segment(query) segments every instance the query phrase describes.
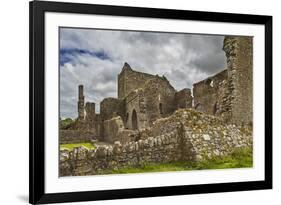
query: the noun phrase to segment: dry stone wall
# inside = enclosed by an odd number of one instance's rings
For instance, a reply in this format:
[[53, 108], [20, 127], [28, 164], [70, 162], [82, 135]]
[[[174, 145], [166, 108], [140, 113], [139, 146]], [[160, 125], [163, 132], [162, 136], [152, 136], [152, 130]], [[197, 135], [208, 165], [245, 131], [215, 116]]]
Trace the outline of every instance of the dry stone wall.
[[184, 155], [187, 161], [192, 155], [188, 153], [184, 154], [184, 152], [188, 152], [191, 150], [187, 147], [183, 147], [182, 140], [175, 131], [166, 135], [160, 136], [154, 138], [150, 137], [145, 140], [140, 140], [136, 142], [131, 142], [123, 145], [117, 141], [113, 146], [101, 146], [94, 150], [88, 150], [82, 147], [74, 149], [73, 151], [60, 151], [60, 176], [68, 176], [85, 175], [98, 174], [107, 169], [116, 169], [128, 166], [140, 166], [140, 165], [152, 162], [171, 162], [183, 160]]
[[103, 173], [107, 169], [116, 169], [129, 166], [139, 166], [146, 163], [166, 163], [180, 161], [194, 161], [217, 156], [223, 156], [228, 154], [238, 147], [252, 147], [252, 132], [251, 127], [246, 126], [226, 125], [222, 119], [195, 111], [191, 109], [183, 109], [178, 111], [170, 117], [157, 120], [149, 130], [144, 130], [146, 137], [136, 141], [126, 143], [122, 143], [115, 141], [114, 145], [99, 146], [96, 150], [89, 150], [83, 147], [77, 148], [72, 151], [64, 150], [60, 152], [60, 176], [65, 176], [88, 175]]
[[210, 156], [215, 154], [216, 155], [224, 155], [232, 151], [234, 148], [242, 146], [251, 146], [252, 140], [252, 127], [244, 125], [227, 124], [223, 118], [211, 115], [207, 115], [201, 112], [196, 111], [192, 109], [182, 109], [175, 112], [174, 114], [167, 118], [163, 118], [155, 121], [152, 127], [148, 129], [150, 134], [146, 134], [149, 136], [156, 136], [165, 134], [170, 132], [176, 129], [180, 124], [184, 124], [185, 133], [189, 140], [196, 154], [197, 158], [202, 158], [205, 154]]

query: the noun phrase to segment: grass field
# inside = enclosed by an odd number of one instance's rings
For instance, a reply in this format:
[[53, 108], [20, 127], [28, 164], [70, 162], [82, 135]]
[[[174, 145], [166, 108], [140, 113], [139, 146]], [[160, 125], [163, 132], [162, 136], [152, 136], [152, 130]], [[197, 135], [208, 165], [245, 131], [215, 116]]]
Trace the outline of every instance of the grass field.
[[252, 150], [253, 149], [247, 148], [239, 149], [235, 150], [231, 155], [223, 157], [215, 157], [211, 159], [207, 160], [203, 160], [198, 162], [179, 162], [171, 163], [151, 164], [153, 163], [143, 165], [139, 167], [125, 167], [120, 169], [110, 170], [104, 170], [102, 174], [112, 174], [133, 173], [156, 172], [180, 171], [193, 170], [214, 169], [237, 168], [244, 168], [253, 166]]
[[84, 146], [85, 147], [89, 149], [95, 149], [96, 147], [90, 143], [76, 143], [74, 144], [62, 144], [60, 145], [60, 149], [65, 149], [72, 150], [76, 147]]

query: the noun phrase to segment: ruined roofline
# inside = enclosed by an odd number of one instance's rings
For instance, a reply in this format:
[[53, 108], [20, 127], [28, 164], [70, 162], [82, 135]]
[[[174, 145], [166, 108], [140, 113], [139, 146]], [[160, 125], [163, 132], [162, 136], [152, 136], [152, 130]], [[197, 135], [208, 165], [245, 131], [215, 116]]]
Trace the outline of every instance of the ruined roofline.
[[132, 70], [131, 66], [126, 62], [125, 62], [122, 68], [121, 73], [125, 70]]
[[[149, 81], [157, 79], [162, 80], [168, 83], [169, 86], [177, 92], [181, 91], [185, 89], [187, 89], [191, 90], [191, 88], [183, 88], [179, 90], [175, 89], [175, 88], [170, 82], [163, 74], [163, 76], [159, 76], [158, 74], [155, 75], [139, 71], [132, 69], [132, 67], [126, 62], [125, 62], [121, 72], [118, 76], [122, 75], [124, 70], [126, 70], [133, 73], [141, 75], [144, 75], [150, 78], [151, 79], [149, 79], [141, 86], [140, 87], [140, 88], [144, 88], [145, 86]], [[131, 92], [135, 92], [135, 90], [128, 93], [128, 95], [124, 97], [124, 99], [128, 97]]]
[[132, 69], [130, 65], [126, 62], [125, 62], [120, 73], [118, 74], [120, 75], [122, 74], [124, 70], [126, 70], [139, 74], [145, 75], [151, 77], [155, 77], [168, 81], [166, 77], [163, 75], [164, 76], [160, 76], [157, 74], [155, 75], [139, 71]]
[[212, 78], [222, 75], [226, 72], [227, 72], [227, 69], [225, 69], [215, 74], [204, 79], [193, 84], [193, 86], [200, 84], [210, 79], [214, 79]]
[[105, 97], [107, 98], [103, 98], [103, 99], [100, 103], [100, 104], [105, 101], [112, 100], [121, 100], [115, 97]]
[[156, 80], [161, 80], [165, 81], [168, 85], [170, 87], [174, 90], [177, 91], [165, 77], [160, 77], [157, 75], [153, 77], [157, 77], [156, 78], [152, 78], [146, 81], [142, 87], [144, 88], [150, 83]]

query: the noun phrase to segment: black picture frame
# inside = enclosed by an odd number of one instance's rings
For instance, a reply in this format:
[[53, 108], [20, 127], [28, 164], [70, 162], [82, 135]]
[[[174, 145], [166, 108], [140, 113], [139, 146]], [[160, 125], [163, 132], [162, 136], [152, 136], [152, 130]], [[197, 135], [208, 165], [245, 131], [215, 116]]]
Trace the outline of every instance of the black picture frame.
[[[238, 191], [268, 189], [272, 189], [272, 17], [270, 16], [206, 12], [163, 9], [114, 6], [55, 2], [37, 1], [33, 1], [29, 3], [30, 21], [30, 29], [29, 33], [30, 53], [30, 86], [30, 100], [29, 115], [30, 129], [29, 127], [30, 137], [29, 150], [30, 154], [29, 175], [29, 202], [32, 204], [38, 204], [64, 202], [85, 201], [145, 197], [207, 193]], [[55, 12], [120, 16], [143, 17], [169, 19], [194, 20], [216, 22], [240, 23], [265, 25], [265, 134], [265, 180], [261, 181], [253, 181], [229, 183], [190, 185], [161, 187], [145, 188], [126, 189], [99, 191], [71, 192], [72, 193], [45, 193], [45, 172], [44, 157], [45, 149], [44, 145], [45, 121], [45, 78], [44, 65], [45, 61], [44, 57], [45, 21], [45, 12]]]

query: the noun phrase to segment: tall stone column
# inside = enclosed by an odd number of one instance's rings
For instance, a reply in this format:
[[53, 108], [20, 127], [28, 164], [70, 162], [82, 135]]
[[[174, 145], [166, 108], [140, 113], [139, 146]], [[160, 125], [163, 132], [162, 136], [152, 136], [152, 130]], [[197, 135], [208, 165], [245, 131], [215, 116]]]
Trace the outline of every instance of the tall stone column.
[[78, 88], [78, 119], [84, 119], [84, 98], [83, 89], [83, 85], [79, 85]]

